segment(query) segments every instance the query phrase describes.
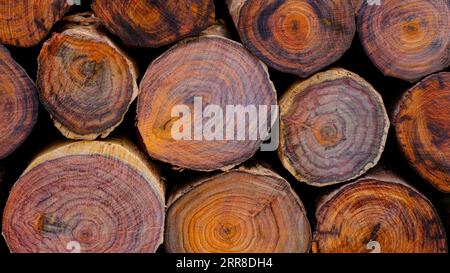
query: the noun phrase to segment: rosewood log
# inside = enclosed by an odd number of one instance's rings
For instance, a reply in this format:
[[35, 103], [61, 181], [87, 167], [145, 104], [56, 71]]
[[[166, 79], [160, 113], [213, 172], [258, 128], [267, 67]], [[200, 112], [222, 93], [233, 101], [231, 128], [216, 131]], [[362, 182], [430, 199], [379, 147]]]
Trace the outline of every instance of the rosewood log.
[[325, 186], [355, 179], [377, 164], [384, 149], [389, 127], [389, 120], [381, 97], [371, 85], [355, 74], [343, 69], [334, 69], [325, 72], [319, 73], [308, 79], [294, 84], [283, 97], [280, 103], [281, 119], [279, 156], [284, 166], [300, 181], [316, 186]]
[[372, 5], [364, 0], [358, 13], [358, 28], [360, 39], [367, 54], [373, 62], [383, 74], [412, 82], [420, 80], [424, 76], [437, 72], [450, 65], [450, 2], [446, 0], [384, 0], [381, 5]]
[[398, 104], [394, 117], [394, 124], [399, 145], [410, 165], [425, 179], [438, 189], [444, 192], [450, 193], [450, 72], [442, 72], [428, 77], [406, 92]]
[[295, 74], [303, 77], [307, 77], [338, 60], [347, 50], [351, 45], [356, 29], [354, 11], [350, 0], [318, 0], [314, 1], [298, 0], [283, 0], [279, 1], [267, 0], [227, 0], [228, 6], [243, 43], [249, 50], [269, 66], [283, 72]]
[[162, 242], [165, 213], [164, 187], [157, 171], [136, 148], [125, 142], [113, 141], [104, 142], [94, 141], [83, 141], [52, 147], [42, 153], [31, 163], [13, 187], [7, 202], [3, 218], [3, 234], [10, 249], [13, 253], [60, 252], [69, 252], [72, 247], [83, 253], [124, 252], [154, 252]]
[[139, 90], [137, 84], [138, 71], [132, 60], [103, 32], [99, 28], [99, 20], [88, 14], [78, 14], [65, 19], [68, 28], [62, 32], [53, 34], [52, 38], [45, 43], [40, 53], [38, 61], [39, 65], [38, 70], [37, 83], [41, 102], [50, 114], [56, 126], [65, 137], [72, 139], [82, 139], [91, 140], [99, 137], [105, 138], [121, 123], [130, 105], [138, 95]]
[[343, 186], [322, 198], [316, 210], [316, 219], [317, 223], [314, 238], [314, 252], [329, 253], [366, 253], [371, 252], [380, 253], [440, 253], [447, 252], [447, 244], [445, 232], [440, 219], [433, 205], [426, 197], [402, 180], [388, 173], [383, 172], [368, 176], [350, 184]]
[[[264, 105], [270, 113], [271, 106], [277, 104], [276, 93], [265, 66], [238, 43], [223, 37], [212, 35], [207, 35], [182, 42], [167, 51], [150, 65], [140, 85], [140, 95], [138, 100], [137, 125], [142, 140], [150, 156], [181, 168], [208, 171], [220, 169], [226, 170], [249, 159], [260, 147], [265, 138], [259, 133], [254, 139], [249, 136], [250, 132], [255, 132], [257, 126], [271, 125], [271, 116], [268, 112], [265, 118], [260, 118], [256, 126], [257, 119], [250, 119], [248, 115], [242, 116], [234, 115], [235, 111], [227, 111], [227, 106], [253, 106], [257, 109]], [[214, 112], [206, 113], [209, 104], [221, 113]], [[183, 115], [179, 115], [180, 106], [185, 107]], [[182, 138], [173, 136], [181, 133]], [[202, 107], [205, 113], [197, 109]]]
[[0, 2], [0, 43], [16, 46], [25, 47], [31, 47], [37, 45], [50, 31], [54, 23], [61, 19], [70, 8], [69, 1], [65, 0], [4, 0]]
[[182, 1], [174, 0], [154, 0], [150, 1], [140, 0], [94, 0], [92, 4], [92, 8], [97, 16], [100, 17], [104, 25], [113, 33], [119, 36], [126, 45], [137, 47], [158, 47], [175, 42], [187, 36], [197, 35], [215, 21], [215, 9], [213, 0], [186, 0]]
[[271, 171], [262, 167], [258, 166], [251, 169], [242, 168], [217, 175], [186, 185], [175, 192], [169, 202], [170, 206], [167, 214], [165, 247], [168, 252], [185, 253], [208, 253], [212, 252], [223, 253], [227, 252], [240, 253], [306, 252], [310, 249], [311, 232], [306, 213], [301, 201], [292, 189], [287, 181]]
[[37, 93], [33, 82], [22, 67], [14, 61], [8, 50], [0, 44], [0, 160], [8, 156], [22, 144], [31, 132], [37, 120], [39, 106]]

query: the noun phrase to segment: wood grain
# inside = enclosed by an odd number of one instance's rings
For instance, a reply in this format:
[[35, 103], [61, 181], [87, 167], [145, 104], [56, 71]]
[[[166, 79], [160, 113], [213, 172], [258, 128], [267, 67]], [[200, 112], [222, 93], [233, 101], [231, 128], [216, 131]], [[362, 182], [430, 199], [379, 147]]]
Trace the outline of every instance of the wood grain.
[[362, 44], [368, 56], [383, 74], [408, 81], [415, 82], [428, 75], [440, 71], [450, 65], [450, 2], [446, 0], [406, 0], [402, 1], [392, 0], [384, 0], [381, 5], [371, 5], [364, 0], [358, 14], [358, 30]]
[[243, 43], [249, 50], [269, 66], [283, 72], [295, 74], [303, 77], [307, 77], [338, 60], [347, 50], [351, 45], [356, 29], [354, 11], [350, 0], [320, 0], [316, 1], [296, 0], [227, 0], [228, 6]]
[[14, 60], [7, 49], [0, 44], [0, 159], [4, 159], [14, 151], [27, 139], [33, 128], [37, 120], [38, 114], [38, 98], [35, 86], [33, 82], [29, 77], [24, 69], [17, 63]]
[[[223, 123], [223, 128], [217, 128], [213, 130], [224, 131], [221, 138], [210, 137], [200, 132], [200, 137], [195, 136], [195, 124], [199, 128], [212, 118], [194, 113], [195, 99], [201, 97], [204, 110], [209, 104], [220, 108], [225, 115], [227, 106], [245, 106], [252, 105], [258, 107], [262, 105], [270, 109], [272, 105], [277, 105], [276, 93], [265, 66], [236, 42], [220, 36], [211, 35], [190, 39], [180, 43], [167, 51], [150, 65], [140, 85], [140, 95], [138, 100], [137, 127], [144, 145], [150, 156], [157, 159], [181, 168], [203, 171], [210, 171], [220, 169], [228, 169], [247, 160], [260, 148], [262, 141], [261, 135], [254, 140], [249, 137], [238, 141], [237, 136], [241, 129], [234, 123], [235, 119], [220, 119]], [[172, 116], [172, 111], [178, 105], [184, 105], [190, 108], [189, 118], [191, 118], [190, 139], [174, 139], [173, 131], [180, 118]], [[225, 136], [226, 128], [229, 124], [235, 128], [233, 136]], [[254, 122], [250, 122], [247, 117], [243, 129], [247, 134]], [[266, 125], [271, 125], [270, 115], [267, 115]], [[188, 129], [183, 126], [180, 130], [187, 133]]]
[[100, 29], [98, 19], [88, 14], [80, 14], [66, 18], [67, 28], [60, 33], [54, 33], [50, 39], [44, 45], [39, 55], [37, 84], [39, 89], [40, 101], [50, 114], [56, 126], [66, 138], [79, 139], [91, 140], [99, 137], [105, 138], [121, 123], [130, 105], [138, 95], [139, 90], [137, 84], [138, 73], [137, 68], [131, 58]]
[[425, 179], [438, 189], [448, 193], [450, 192], [450, 83], [450, 72], [442, 72], [428, 77], [406, 92], [398, 104], [394, 117], [397, 139], [403, 153], [411, 166]]
[[172, 0], [154, 0], [150, 1], [138, 0], [94, 0], [92, 4], [92, 8], [96, 15], [101, 18], [104, 25], [113, 33], [119, 36], [126, 45], [137, 47], [158, 47], [175, 42], [187, 36], [197, 35], [204, 29], [214, 22], [215, 14], [214, 2], [211, 0], [186, 0], [182, 1]]
[[3, 234], [12, 253], [56, 252], [65, 253], [70, 252], [67, 248], [69, 243], [76, 242], [80, 245], [82, 253], [125, 252], [154, 252], [162, 242], [164, 226], [164, 186], [156, 170], [134, 146], [122, 141], [97, 142], [82, 141], [52, 147], [40, 154], [27, 168], [12, 189], [7, 202], [3, 218]]
[[284, 166], [300, 181], [316, 186], [324, 186], [344, 182], [357, 178], [376, 165], [379, 160], [384, 149], [390, 124], [381, 96], [372, 86], [359, 76], [343, 69], [333, 69], [325, 72], [319, 73], [308, 79], [294, 84], [285, 94], [280, 102], [281, 120], [281, 128], [279, 156]]
[[50, 31], [54, 23], [60, 20], [70, 8], [67, 0], [2, 0], [0, 3], [0, 43], [22, 47], [31, 47], [37, 45]]
[[209, 253], [213, 252], [220, 253], [230, 252], [235, 253], [260, 253], [289, 252], [294, 253], [307, 252], [310, 247], [311, 233], [305, 210], [301, 201], [291, 188], [288, 182], [270, 170], [258, 166], [250, 169], [242, 168], [190, 183], [178, 189], [171, 197], [167, 217], [167, 229], [165, 243], [165, 247], [168, 252], [185, 253]]
[[440, 219], [433, 205], [427, 198], [401, 179], [385, 173], [379, 173], [361, 179], [356, 182], [344, 186], [323, 197], [316, 210], [316, 219], [317, 223], [314, 237], [315, 251], [323, 253], [368, 253], [373, 251], [371, 245], [380, 247], [376, 251], [383, 253], [447, 253], [447, 244], [445, 232]]

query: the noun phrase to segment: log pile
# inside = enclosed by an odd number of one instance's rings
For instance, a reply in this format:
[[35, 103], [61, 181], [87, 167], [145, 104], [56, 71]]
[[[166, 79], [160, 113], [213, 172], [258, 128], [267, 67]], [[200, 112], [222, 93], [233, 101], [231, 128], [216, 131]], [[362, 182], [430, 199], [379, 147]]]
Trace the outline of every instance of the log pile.
[[346, 0], [266, 0], [164, 0], [94, 0], [74, 6], [73, 0], [19, 1], [0, 0], [0, 211], [4, 211], [1, 228], [6, 245], [0, 252], [29, 253], [151, 253], [155, 252], [184, 253], [448, 253], [450, 170], [450, 5], [448, 0], [384, 0], [380, 6], [374, 1]]

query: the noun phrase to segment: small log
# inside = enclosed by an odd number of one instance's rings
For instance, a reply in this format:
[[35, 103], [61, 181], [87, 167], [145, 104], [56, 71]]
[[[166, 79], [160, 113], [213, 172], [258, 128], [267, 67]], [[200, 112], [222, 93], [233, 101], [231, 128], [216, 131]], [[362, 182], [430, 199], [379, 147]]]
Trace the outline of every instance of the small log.
[[356, 30], [354, 9], [350, 0], [321, 0], [311, 1], [301, 0], [293, 1], [287, 0], [275, 1], [245, 0], [227, 0], [228, 7], [241, 37], [243, 44], [254, 54], [269, 66], [283, 72], [295, 74], [303, 77], [307, 77], [338, 60], [350, 47]]
[[131, 1], [127, 0], [94, 0], [92, 4], [92, 8], [96, 15], [101, 18], [104, 25], [113, 33], [119, 36], [126, 45], [136, 47], [158, 47], [175, 42], [187, 36], [197, 35], [204, 29], [214, 22], [215, 14], [215, 8], [213, 0], [186, 0], [182, 1], [174, 0], [157, 0], [153, 1], [135, 0]]
[[[201, 171], [226, 170], [245, 161], [255, 154], [265, 138], [260, 134], [253, 139], [248, 135], [255, 130], [255, 120], [250, 120], [247, 116], [227, 119], [225, 115], [233, 113], [227, 110], [227, 106], [264, 106], [268, 109], [266, 125], [271, 125], [270, 107], [277, 104], [276, 93], [265, 66], [238, 43], [218, 35], [206, 35], [181, 42], [163, 54], [150, 65], [140, 85], [141, 94], [138, 100], [137, 127], [147, 151], [152, 157], [181, 168]], [[210, 105], [214, 105], [223, 115], [204, 115], [195, 108], [199, 105], [204, 110]], [[182, 117], [174, 116], [173, 111], [181, 105], [188, 107], [189, 112]], [[187, 115], [191, 124], [178, 125]], [[174, 138], [174, 132], [184, 134], [182, 139]], [[214, 123], [208, 132], [206, 124]], [[239, 139], [239, 135], [244, 134], [245, 138]], [[258, 125], [264, 124], [262, 117]], [[243, 124], [243, 129], [238, 123]]]
[[99, 20], [89, 14], [78, 14], [65, 19], [68, 28], [60, 33], [56, 33], [44, 44], [38, 59], [38, 70], [37, 83], [41, 102], [50, 114], [56, 126], [64, 136], [70, 139], [77, 139], [92, 140], [99, 137], [105, 138], [121, 123], [131, 103], [135, 100], [139, 91], [137, 83], [138, 71], [132, 60], [103, 32], [98, 28]]
[[164, 187], [157, 171], [136, 148], [123, 141], [83, 141], [52, 147], [42, 153], [31, 163], [13, 187], [7, 202], [3, 219], [3, 234], [10, 249], [13, 253], [60, 252], [70, 252], [68, 248], [85, 253], [111, 252], [115, 253], [128, 252], [154, 252], [162, 242], [163, 238], [165, 204]]
[[54, 24], [61, 19], [70, 8], [69, 1], [65, 0], [23, 0], [19, 1], [15, 0], [4, 0], [0, 2], [0, 43], [22, 47], [31, 47], [36, 45], [47, 35]]
[[348, 181], [358, 177], [377, 164], [384, 149], [390, 124], [381, 96], [377, 92], [371, 85], [355, 74], [343, 69], [334, 69], [325, 72], [319, 73], [309, 79], [295, 84], [289, 89], [280, 102], [281, 120], [281, 129], [279, 156], [284, 166], [300, 181], [316, 186], [324, 186]]
[[440, 71], [450, 65], [450, 0], [407, 0], [403, 1], [393, 0], [383, 0], [381, 5], [372, 4], [364, 0], [358, 13], [358, 30], [362, 44], [368, 56], [379, 70], [386, 75], [413, 82], [420, 80], [424, 76]]
[[406, 92], [397, 105], [393, 120], [396, 130], [397, 139], [403, 153], [411, 166], [425, 179], [438, 189], [444, 192], [450, 193], [450, 80], [450, 72], [442, 72], [428, 77]]
[[438, 214], [430, 201], [422, 194], [401, 179], [383, 171], [363, 178], [353, 183], [345, 185], [325, 196], [320, 202], [316, 211], [317, 226], [314, 235], [314, 252], [329, 253], [447, 253], [447, 244], [445, 232]]
[[14, 61], [12, 57], [6, 48], [0, 45], [0, 136], [0, 160], [8, 156], [20, 146], [30, 134], [37, 120], [39, 106], [37, 93], [33, 82], [22, 67]]
[[176, 191], [171, 197], [169, 202], [170, 206], [167, 213], [167, 230], [165, 238], [165, 248], [167, 252], [184, 253], [271, 253], [275, 252], [300, 253], [309, 251], [311, 240], [311, 233], [309, 224], [303, 204], [285, 179], [265, 168], [258, 166], [251, 169], [237, 169], [188, 184]]

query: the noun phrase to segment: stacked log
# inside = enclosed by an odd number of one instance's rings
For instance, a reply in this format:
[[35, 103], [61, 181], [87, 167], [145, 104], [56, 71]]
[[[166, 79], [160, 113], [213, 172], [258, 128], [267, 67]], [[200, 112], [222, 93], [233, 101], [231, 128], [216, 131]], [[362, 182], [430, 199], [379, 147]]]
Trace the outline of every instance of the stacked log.
[[141, 0], [117, 0], [113, 1], [107, 0], [94, 0], [92, 4], [92, 8], [95, 13], [102, 21], [105, 26], [113, 33], [119, 36], [126, 45], [136, 47], [158, 47], [175, 42], [185, 37], [198, 34], [214, 22], [215, 16], [214, 0], [190, 0], [186, 1], [168, 0], [143, 1]]
[[399, 102], [395, 111], [394, 117], [397, 139], [403, 153], [410, 165], [425, 179], [438, 189], [444, 192], [450, 193], [450, 93], [450, 72], [443, 72], [428, 77], [407, 91], [405, 93]]
[[168, 202], [169, 207], [167, 214], [167, 228], [165, 242], [165, 247], [168, 252], [183, 253], [208, 253], [215, 252], [222, 253], [226, 252], [243, 253], [303, 253], [309, 250], [311, 242], [311, 231], [304, 207], [301, 201], [292, 189], [287, 181], [272, 171], [260, 166], [250, 168], [243, 168], [237, 169], [204, 179], [188, 183], [174, 192]]
[[294, 84], [283, 97], [280, 102], [281, 119], [279, 156], [284, 166], [300, 181], [316, 186], [324, 186], [349, 181], [358, 177], [376, 165], [381, 156], [386, 142], [389, 126], [389, 120], [381, 97], [371, 85], [355, 74], [342, 69], [334, 69], [325, 72], [319, 73], [308, 79]]
[[91, 142], [82, 141], [51, 147], [39, 155], [28, 167], [13, 187], [7, 202], [3, 218], [3, 234], [10, 249], [13, 253], [60, 252], [70, 252], [66, 249], [76, 245], [79, 251], [84, 253], [97, 252], [154, 252], [162, 242], [165, 209], [164, 186], [156, 169], [136, 148], [123, 141]]
[[29, 47], [37, 45], [50, 31], [54, 23], [60, 20], [70, 8], [69, 1], [65, 0], [23, 0], [19, 1], [13, 0], [5, 0], [0, 2], [0, 43], [23, 47]]
[[314, 238], [314, 252], [327, 253], [418, 253], [442, 253], [447, 252], [447, 244], [445, 232], [440, 219], [434, 207], [428, 199], [403, 180], [384, 171], [370, 175], [350, 184], [345, 185], [322, 198], [317, 207], [316, 214], [317, 223]]
[[[137, 127], [144, 145], [150, 156], [183, 169], [190, 169], [202, 171], [227, 170], [249, 159], [260, 147], [265, 137], [258, 134], [256, 138], [251, 138], [249, 134], [256, 131], [258, 125], [249, 116], [225, 118], [227, 106], [254, 106], [258, 108], [264, 105], [270, 112], [271, 106], [277, 104], [276, 93], [265, 66], [239, 44], [227, 38], [215, 35], [207, 35], [182, 42], [165, 52], [150, 65], [140, 85], [137, 114]], [[206, 109], [209, 104], [223, 112], [223, 117], [201, 112], [200, 108]], [[262, 125], [272, 126], [271, 116], [268, 112], [265, 120], [259, 120]], [[239, 128], [237, 120], [244, 118], [244, 126]], [[182, 138], [174, 137], [174, 133], [181, 134]], [[243, 139], [238, 139], [238, 135], [245, 135]]]
[[243, 43], [249, 50], [269, 66], [283, 72], [295, 74], [303, 77], [307, 77], [340, 59], [351, 45], [356, 29], [354, 11], [350, 0], [326, 0], [312, 1], [300, 0], [294, 1], [290, 0], [272, 1], [248, 0], [227, 0], [228, 7]]
[[56, 126], [64, 136], [70, 139], [80, 139], [91, 140], [99, 137], [105, 138], [121, 123], [130, 105], [137, 96], [139, 91], [137, 84], [138, 71], [134, 63], [121, 48], [116, 45], [99, 27], [99, 23], [97, 19], [89, 14], [78, 14], [65, 19], [68, 28], [60, 33], [55, 33], [43, 46], [38, 59], [38, 69], [37, 84], [42, 105], [48, 110]]
[[381, 4], [377, 5], [367, 1], [363, 1], [358, 12], [358, 30], [362, 44], [367, 54], [372, 61], [385, 75], [413, 82], [418, 81], [423, 77], [441, 70], [450, 65], [450, 2], [446, 0], [407, 0], [403, 1], [391, 0], [384, 0]]
[[29, 77], [26, 72], [19, 64], [15, 62], [7, 49], [0, 44], [0, 136], [0, 160], [5, 158], [17, 149], [25, 140], [31, 132], [37, 120], [38, 112], [38, 101], [37, 94], [34, 83]]

